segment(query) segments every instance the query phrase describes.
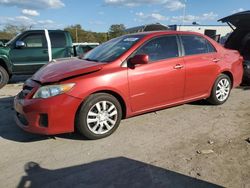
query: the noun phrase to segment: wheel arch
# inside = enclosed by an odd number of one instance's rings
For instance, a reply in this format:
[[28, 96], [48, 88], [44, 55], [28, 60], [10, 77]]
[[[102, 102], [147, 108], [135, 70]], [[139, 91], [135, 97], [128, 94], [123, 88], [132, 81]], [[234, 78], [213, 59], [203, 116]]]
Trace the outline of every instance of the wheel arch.
[[9, 75], [11, 75], [11, 73], [5, 61], [1, 58], [0, 59], [0, 66], [1, 66], [6, 70]]
[[234, 83], [234, 79], [233, 75], [230, 71], [226, 70], [226, 71], [221, 72], [221, 74], [225, 74], [226, 75], [230, 78], [231, 82], [231, 88], [233, 88]]
[[113, 96], [117, 99], [121, 106], [122, 110], [122, 119], [125, 119], [127, 116], [127, 106], [125, 101], [123, 97], [118, 93], [114, 91], [110, 90], [97, 90], [99, 91], [95, 91], [91, 93], [84, 99], [83, 100], [81, 104], [79, 106], [76, 112], [75, 117], [75, 125], [77, 120], [77, 119], [79, 111], [80, 111], [81, 107], [81, 105], [85, 102], [87, 98], [94, 94], [101, 93], [105, 93], [109, 94]]
[[102, 93], [106, 93], [111, 95], [115, 97], [119, 102], [121, 106], [122, 110], [122, 119], [125, 119], [127, 115], [127, 107], [125, 101], [122, 96], [118, 93], [114, 91], [110, 90], [99, 90], [101, 91], [97, 91], [93, 93], [90, 94], [93, 95], [91, 94]]
[[209, 96], [210, 96], [215, 82], [217, 79], [221, 74], [225, 74], [225, 75], [229, 76], [230, 79], [232, 84], [231, 83], [231, 88], [233, 88], [234, 82], [233, 74], [228, 70], [222, 70], [224, 71], [219, 71], [217, 74], [217, 75], [211, 84], [210, 88], [208, 94], [209, 92]]

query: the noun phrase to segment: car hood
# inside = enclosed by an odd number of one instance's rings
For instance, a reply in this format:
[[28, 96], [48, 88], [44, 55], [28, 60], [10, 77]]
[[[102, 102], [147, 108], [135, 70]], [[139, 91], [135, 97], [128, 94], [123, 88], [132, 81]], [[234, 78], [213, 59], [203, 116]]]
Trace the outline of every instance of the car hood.
[[220, 21], [224, 23], [229, 23], [233, 25], [237, 28], [248, 27], [250, 26], [250, 11], [243, 11], [245, 12], [241, 12], [234, 14], [231, 15], [226, 17], [219, 20], [217, 21]]
[[69, 78], [76, 76], [85, 74], [101, 70], [104, 64], [102, 63], [87, 61], [77, 58], [64, 58], [66, 59], [62, 59], [54, 60], [41, 68], [41, 69], [34, 74], [31, 79], [39, 82], [43, 84], [46, 83], [51, 83], [60, 81]]

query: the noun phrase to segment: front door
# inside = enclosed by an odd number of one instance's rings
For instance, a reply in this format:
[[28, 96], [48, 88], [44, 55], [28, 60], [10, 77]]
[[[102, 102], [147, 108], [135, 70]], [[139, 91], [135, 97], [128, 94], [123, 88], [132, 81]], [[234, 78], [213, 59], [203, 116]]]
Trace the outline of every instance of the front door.
[[184, 61], [180, 56], [179, 58], [179, 53], [176, 36], [165, 36], [152, 39], [137, 50], [133, 55], [143, 54], [147, 54], [149, 57], [149, 64], [135, 66], [134, 68], [128, 68], [128, 75], [130, 95], [130, 101], [133, 112], [141, 112], [165, 105], [170, 104], [183, 99], [184, 92], [185, 72]]
[[19, 40], [24, 42], [25, 43], [25, 47], [21, 48], [17, 48], [13, 47], [10, 51], [10, 58], [13, 65], [13, 72], [16, 74], [20, 73], [25, 74], [32, 74], [38, 70], [38, 69], [49, 61], [48, 53], [47, 44], [45, 36], [45, 33], [30, 33], [20, 38]]

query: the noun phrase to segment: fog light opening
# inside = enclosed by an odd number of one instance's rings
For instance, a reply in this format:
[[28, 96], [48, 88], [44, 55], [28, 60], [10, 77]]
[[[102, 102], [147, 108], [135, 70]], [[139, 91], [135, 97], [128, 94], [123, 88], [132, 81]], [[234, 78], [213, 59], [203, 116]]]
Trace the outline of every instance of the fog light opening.
[[42, 127], [48, 127], [48, 115], [46, 114], [40, 114], [39, 126]]

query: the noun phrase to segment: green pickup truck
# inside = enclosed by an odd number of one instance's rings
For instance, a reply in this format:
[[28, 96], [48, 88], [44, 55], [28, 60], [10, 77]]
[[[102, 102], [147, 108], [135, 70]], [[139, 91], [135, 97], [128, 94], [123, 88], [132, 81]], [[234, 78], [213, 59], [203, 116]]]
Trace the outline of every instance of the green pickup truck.
[[71, 36], [67, 31], [57, 30], [30, 30], [24, 32], [20, 34], [15, 37], [5, 45], [0, 46], [0, 88], [7, 84], [9, 80], [12, 75], [19, 75], [32, 74], [36, 72], [41, 67], [49, 62], [53, 59], [68, 57], [70, 57], [74, 54], [72, 46], [72, 40]]

